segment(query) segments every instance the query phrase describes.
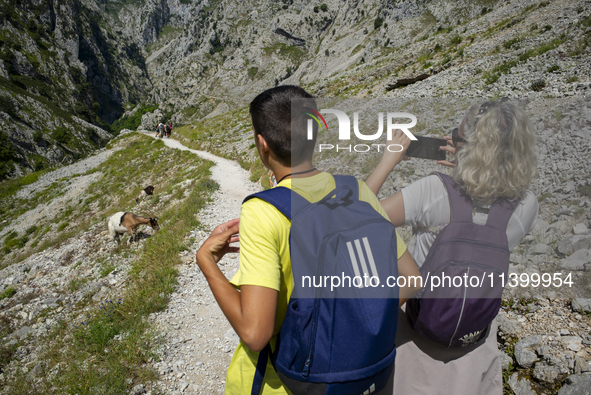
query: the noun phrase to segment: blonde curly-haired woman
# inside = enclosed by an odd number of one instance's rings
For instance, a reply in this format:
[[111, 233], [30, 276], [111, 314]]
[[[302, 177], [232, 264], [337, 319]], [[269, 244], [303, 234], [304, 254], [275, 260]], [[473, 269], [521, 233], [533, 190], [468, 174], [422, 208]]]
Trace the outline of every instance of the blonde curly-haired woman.
[[[471, 198], [474, 206], [473, 223], [485, 225], [488, 215], [488, 208], [496, 199], [521, 200], [508, 222], [506, 233], [510, 250], [519, 244], [537, 221], [538, 206], [537, 199], [527, 188], [536, 174], [536, 161], [532, 128], [524, 111], [508, 102], [486, 102], [470, 107], [460, 126], [447, 138], [449, 145], [440, 148], [455, 155], [455, 162], [439, 161], [441, 165], [453, 167], [451, 177]], [[502, 375], [496, 339], [497, 325], [494, 320], [487, 335], [473, 345], [463, 348], [447, 348], [424, 338], [417, 334], [407, 323], [403, 307], [399, 315], [396, 343], [397, 351], [393, 387], [394, 394], [487, 394], [502, 395]], [[422, 265], [439, 230], [450, 222], [450, 205], [447, 191], [438, 175], [430, 175], [413, 183], [392, 196], [380, 201], [394, 226], [411, 225], [416, 242], [413, 255], [418, 266]], [[391, 153], [386, 151], [380, 162], [365, 183], [377, 194], [387, 176], [403, 158], [403, 152]], [[402, 132], [397, 132], [392, 142], [408, 147], [410, 141]]]

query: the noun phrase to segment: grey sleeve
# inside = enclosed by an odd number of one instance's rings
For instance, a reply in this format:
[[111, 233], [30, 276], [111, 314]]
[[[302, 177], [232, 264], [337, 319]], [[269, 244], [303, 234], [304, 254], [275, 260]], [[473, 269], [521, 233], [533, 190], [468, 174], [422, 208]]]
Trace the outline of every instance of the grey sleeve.
[[507, 229], [507, 236], [509, 244], [509, 251], [516, 247], [533, 228], [537, 220], [538, 214], [538, 208], [539, 208], [536, 196], [532, 192], [527, 191], [525, 198], [522, 199], [509, 221]]
[[413, 183], [402, 190], [405, 214], [405, 224], [410, 225], [415, 228], [420, 227], [426, 227], [444, 225], [450, 222], [450, 208], [447, 190], [437, 175], [430, 175]]

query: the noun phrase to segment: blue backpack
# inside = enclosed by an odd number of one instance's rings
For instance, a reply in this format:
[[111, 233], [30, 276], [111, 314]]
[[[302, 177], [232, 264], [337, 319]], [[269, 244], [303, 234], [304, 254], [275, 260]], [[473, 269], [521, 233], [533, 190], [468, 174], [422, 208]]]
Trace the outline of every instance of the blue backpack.
[[508, 222], [519, 201], [496, 200], [490, 207], [486, 224], [480, 225], [473, 223], [472, 215], [473, 205], [471, 200], [449, 176], [437, 172], [448, 192], [451, 214], [451, 221], [437, 236], [430, 249], [421, 270], [424, 287], [417, 295], [406, 303], [406, 316], [410, 326], [422, 336], [446, 347], [467, 347], [485, 337], [490, 324], [499, 311], [503, 289], [501, 278], [503, 275], [506, 283], [509, 264], [509, 252], [506, 231]]
[[398, 303], [398, 289], [395, 285], [398, 272], [395, 228], [368, 203], [359, 200], [358, 181], [352, 176], [334, 176], [336, 188], [317, 203], [311, 203], [288, 188], [278, 187], [249, 196], [245, 200], [259, 198], [271, 204], [291, 220], [290, 237], [290, 253], [294, 287], [288, 305], [287, 312], [273, 351], [269, 344], [260, 352], [251, 394], [260, 395], [267, 362], [269, 357], [283, 383], [295, 394], [357, 395], [374, 393], [385, 386], [393, 369]]

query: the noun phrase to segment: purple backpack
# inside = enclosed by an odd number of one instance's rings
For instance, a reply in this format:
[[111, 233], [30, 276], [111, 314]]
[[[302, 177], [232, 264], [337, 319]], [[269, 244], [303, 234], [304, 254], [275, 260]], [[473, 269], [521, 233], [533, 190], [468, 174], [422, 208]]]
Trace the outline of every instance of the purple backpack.
[[437, 172], [448, 192], [451, 212], [451, 221], [438, 235], [432, 245], [421, 269], [424, 287], [415, 298], [410, 299], [406, 305], [407, 320], [412, 328], [422, 336], [447, 347], [465, 347], [475, 343], [486, 335], [488, 327], [499, 311], [503, 289], [506, 282], [509, 264], [509, 252], [506, 231], [508, 222], [519, 201], [496, 200], [490, 208], [486, 225], [474, 224], [472, 218], [473, 205], [471, 200], [449, 176]]

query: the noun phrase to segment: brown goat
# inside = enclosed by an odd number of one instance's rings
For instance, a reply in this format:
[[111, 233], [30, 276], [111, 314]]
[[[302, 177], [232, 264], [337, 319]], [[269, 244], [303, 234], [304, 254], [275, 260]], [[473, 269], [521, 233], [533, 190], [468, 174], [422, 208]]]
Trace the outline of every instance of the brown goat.
[[127, 243], [129, 244], [136, 239], [136, 231], [139, 226], [144, 224], [151, 226], [154, 230], [158, 230], [159, 228], [156, 217], [149, 217], [149, 218], [138, 216], [132, 213], [126, 212], [118, 212], [109, 219], [108, 226], [109, 235], [115, 240], [119, 240], [119, 235], [129, 231], [131, 236]]

